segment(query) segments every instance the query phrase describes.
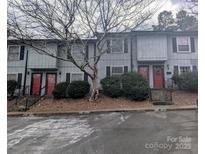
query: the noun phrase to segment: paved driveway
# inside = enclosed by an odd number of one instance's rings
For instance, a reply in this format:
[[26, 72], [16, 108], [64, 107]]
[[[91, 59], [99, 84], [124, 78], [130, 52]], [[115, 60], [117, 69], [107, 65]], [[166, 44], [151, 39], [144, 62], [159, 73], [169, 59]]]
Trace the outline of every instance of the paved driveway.
[[110, 154], [197, 154], [197, 111], [179, 111], [173, 112], [169, 112], [157, 112], [135, 113], [134, 112], [128, 113], [117, 113], [97, 114], [83, 115], [51, 117], [8, 117], [8, 154], [42, 154]]

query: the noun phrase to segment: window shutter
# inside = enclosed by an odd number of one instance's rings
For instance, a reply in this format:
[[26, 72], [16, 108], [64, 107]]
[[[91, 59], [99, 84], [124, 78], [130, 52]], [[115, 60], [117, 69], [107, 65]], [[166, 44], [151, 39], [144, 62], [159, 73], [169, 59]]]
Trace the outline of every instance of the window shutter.
[[176, 37], [175, 37], [173, 38], [172, 39], [172, 44], [173, 52], [177, 52], [177, 44]]
[[88, 60], [89, 56], [89, 49], [87, 44], [86, 46], [86, 57]]
[[191, 47], [191, 52], [195, 52], [195, 44], [194, 37], [190, 37]]
[[24, 54], [25, 46], [21, 46], [20, 53], [20, 60], [24, 60]]
[[72, 45], [70, 48], [69, 46], [67, 53], [66, 52], [67, 56], [67, 59], [71, 59]]
[[197, 66], [192, 66], [192, 70], [193, 72], [197, 72]]
[[110, 42], [111, 44], [110, 40], [107, 40], [107, 53], [110, 53], [111, 51], [111, 45]]
[[128, 53], [128, 39], [126, 37], [124, 40], [124, 53]]
[[128, 71], [128, 66], [124, 66], [124, 73], [127, 73]]
[[70, 83], [70, 73], [66, 73], [66, 82]]
[[88, 74], [86, 73], [84, 73], [84, 81], [88, 81]]
[[110, 66], [107, 66], [106, 69], [106, 75], [107, 77], [110, 76]]
[[19, 90], [21, 87], [22, 77], [22, 73], [18, 73], [17, 81], [18, 85], [17, 86]]
[[174, 66], [174, 75], [178, 75], [179, 73], [178, 66]]

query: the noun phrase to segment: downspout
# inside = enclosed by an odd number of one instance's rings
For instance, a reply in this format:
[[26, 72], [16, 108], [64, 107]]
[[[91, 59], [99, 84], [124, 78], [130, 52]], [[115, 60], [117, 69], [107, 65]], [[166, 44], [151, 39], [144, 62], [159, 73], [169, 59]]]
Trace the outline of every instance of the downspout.
[[131, 38], [131, 50], [130, 48], [131, 52], [130, 54], [131, 58], [131, 72], [133, 72], [133, 58], [132, 60], [133, 56], [131, 55], [133, 55], [132, 51], [133, 53], [132, 48], [132, 36]]
[[26, 83], [27, 70], [28, 56], [28, 49], [26, 52], [26, 58], [25, 67], [24, 78], [23, 91], [23, 95], [25, 95]]

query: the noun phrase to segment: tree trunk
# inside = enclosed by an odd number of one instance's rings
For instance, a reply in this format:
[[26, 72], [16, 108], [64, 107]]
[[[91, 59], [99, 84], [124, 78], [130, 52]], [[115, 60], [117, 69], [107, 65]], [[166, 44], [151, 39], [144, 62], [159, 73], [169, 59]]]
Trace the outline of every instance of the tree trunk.
[[92, 80], [92, 86], [93, 86], [91, 95], [89, 99], [89, 101], [94, 101], [98, 99], [99, 95], [99, 89], [97, 83], [97, 78], [96, 78]]

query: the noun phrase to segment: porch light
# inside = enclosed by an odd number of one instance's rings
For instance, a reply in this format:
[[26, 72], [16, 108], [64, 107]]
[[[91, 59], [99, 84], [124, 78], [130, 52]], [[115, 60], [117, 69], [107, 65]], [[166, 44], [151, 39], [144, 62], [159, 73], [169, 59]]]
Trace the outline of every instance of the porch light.
[[167, 70], [169, 70], [169, 64], [167, 64]]
[[61, 75], [61, 71], [60, 70], [59, 75]]

